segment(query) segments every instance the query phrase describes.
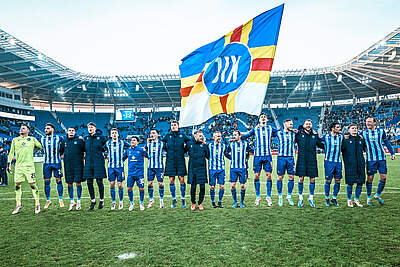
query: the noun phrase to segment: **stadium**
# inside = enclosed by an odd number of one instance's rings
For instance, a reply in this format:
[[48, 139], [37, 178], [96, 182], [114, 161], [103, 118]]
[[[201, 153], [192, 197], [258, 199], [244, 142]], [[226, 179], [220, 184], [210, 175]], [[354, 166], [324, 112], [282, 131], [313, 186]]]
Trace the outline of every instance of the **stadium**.
[[[317, 265], [380, 265], [391, 266], [400, 264], [400, 216], [398, 204], [400, 200], [400, 172], [398, 160], [390, 160], [389, 149], [385, 147], [388, 170], [388, 177], [383, 196], [386, 204], [380, 205], [375, 200], [372, 207], [366, 204], [367, 196], [364, 187], [360, 200], [364, 207], [350, 208], [346, 205], [346, 184], [342, 182], [338, 200], [340, 207], [326, 207], [324, 192], [324, 150], [319, 148], [317, 152], [319, 175], [315, 183], [315, 196], [316, 208], [291, 206], [285, 201], [282, 207], [278, 204], [276, 161], [279, 147], [279, 138], [273, 138], [271, 144], [273, 168], [272, 208], [266, 202], [265, 173], [261, 174], [261, 205], [253, 206], [256, 193], [254, 188], [253, 153], [250, 154], [245, 209], [233, 209], [228, 180], [230, 160], [225, 164], [227, 178], [223, 209], [213, 209], [207, 184], [203, 211], [192, 212], [189, 207], [170, 209], [172, 199], [167, 185], [165, 192], [165, 207], [159, 210], [158, 185], [154, 185], [155, 205], [141, 212], [137, 206], [130, 212], [127, 207], [122, 210], [110, 211], [111, 199], [108, 180], [104, 179], [105, 201], [103, 210], [88, 211], [90, 203], [89, 193], [84, 182], [82, 196], [82, 210], [78, 211], [58, 208], [58, 193], [55, 180], [51, 182], [51, 198], [54, 204], [44, 212], [44, 193], [43, 164], [46, 152], [38, 149], [34, 154], [36, 177], [42, 208], [40, 214], [34, 215], [34, 203], [28, 183], [22, 183], [22, 200], [24, 207], [18, 216], [10, 216], [15, 204], [14, 168], [0, 188], [1, 218], [0, 266], [37, 265], [93, 265], [97, 266], [134, 265], [164, 266], [169, 265], [195, 266], [204, 265]], [[42, 52], [12, 34], [0, 29], [0, 138], [4, 153], [9, 154], [13, 138], [19, 137], [21, 125], [30, 125], [30, 135], [40, 140], [46, 136], [45, 128], [50, 122], [54, 127], [54, 135], [65, 137], [69, 128], [75, 128], [77, 136], [88, 136], [88, 122], [94, 122], [98, 132], [109, 140], [113, 129], [118, 129], [120, 139], [130, 144], [131, 137], [138, 137], [140, 144], [145, 145], [153, 128], [163, 137], [169, 133], [171, 122], [180, 120], [183, 93], [180, 74], [119, 75], [101, 76], [79, 72], [66, 66]], [[275, 129], [284, 129], [284, 120], [291, 119], [296, 130], [305, 120], [312, 120], [314, 129], [320, 137], [330, 132], [329, 125], [338, 122], [345, 133], [353, 122], [360, 130], [364, 130], [366, 118], [375, 117], [378, 127], [383, 129], [396, 154], [400, 152], [400, 28], [390, 30], [374, 43], [360, 47], [360, 52], [348, 61], [338, 65], [319, 68], [272, 70], [261, 111], [268, 116], [268, 124]], [[181, 132], [192, 138], [195, 130], [202, 130], [208, 143], [216, 131], [221, 132], [224, 142], [229, 143], [234, 131], [248, 132], [258, 124], [259, 116], [244, 112], [218, 114], [198, 125], [181, 128]], [[145, 206], [149, 202], [147, 188], [147, 172], [144, 173]], [[132, 192], [136, 203], [141, 193], [135, 186]], [[372, 186], [375, 193], [380, 179], [376, 175]], [[67, 187], [64, 183], [64, 201], [68, 204]], [[283, 196], [287, 193], [285, 176], [283, 183]], [[304, 184], [307, 196], [309, 181], [307, 177]], [[297, 202], [297, 187], [292, 193]], [[163, 181], [166, 185], [169, 181], [166, 176]], [[124, 202], [128, 206], [128, 199], [125, 195]], [[104, 153], [107, 162], [109, 153]]]

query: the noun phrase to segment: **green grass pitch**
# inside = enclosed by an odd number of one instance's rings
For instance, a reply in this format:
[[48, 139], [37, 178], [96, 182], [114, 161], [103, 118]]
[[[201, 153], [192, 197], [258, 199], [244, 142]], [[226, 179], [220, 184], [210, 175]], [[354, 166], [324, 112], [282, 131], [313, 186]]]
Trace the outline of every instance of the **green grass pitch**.
[[[105, 179], [106, 200], [104, 210], [88, 211], [89, 202], [86, 184], [84, 184], [83, 206], [81, 211], [67, 211], [69, 201], [66, 186], [64, 182], [64, 198], [66, 206], [63, 210], [58, 208], [56, 186], [53, 180], [51, 193], [54, 202], [49, 211], [34, 215], [34, 203], [29, 186], [23, 183], [23, 208], [20, 214], [12, 216], [11, 212], [15, 205], [13, 179], [9, 178], [10, 186], [0, 188], [0, 266], [54, 266], [58, 265], [81, 266], [124, 266], [141, 265], [164, 266], [168, 265], [181, 266], [227, 266], [240, 265], [244, 266], [297, 265], [309, 266], [354, 265], [372, 266], [377, 265], [400, 265], [400, 160], [392, 161], [388, 159], [389, 174], [383, 197], [386, 204], [382, 207], [374, 200], [374, 207], [348, 208], [346, 204], [346, 188], [343, 182], [338, 200], [342, 207], [325, 207], [323, 192], [323, 158], [319, 155], [319, 175], [316, 188], [316, 208], [309, 207], [307, 202], [302, 210], [296, 206], [290, 207], [285, 200], [283, 208], [278, 206], [276, 191], [276, 173], [273, 174], [273, 207], [268, 208], [264, 197], [260, 207], [254, 207], [254, 191], [252, 166], [250, 166], [245, 209], [231, 209], [232, 201], [229, 182], [225, 184], [224, 209], [214, 209], [210, 208], [209, 187], [206, 187], [205, 211], [191, 212], [188, 204], [186, 209], [177, 208], [173, 211], [170, 206], [168, 179], [165, 177], [165, 209], [159, 209], [157, 184], [154, 191], [156, 203], [151, 210], [139, 211], [137, 204], [133, 212], [128, 211], [128, 200], [125, 188], [125, 209], [121, 211], [110, 211], [109, 182]], [[43, 182], [41, 168], [41, 164], [36, 164], [37, 180], [40, 191], [42, 208], [44, 204]], [[137, 257], [121, 260], [117, 256], [125, 253], [134, 253]], [[266, 194], [265, 175], [261, 174], [262, 195]], [[365, 186], [361, 197], [362, 203], [366, 204]], [[373, 192], [375, 192], [379, 178], [375, 177]], [[308, 193], [308, 177], [305, 186], [305, 198]], [[138, 203], [138, 191], [135, 187], [135, 202]], [[190, 202], [189, 187], [187, 187], [187, 202]], [[285, 176], [284, 189], [285, 195], [287, 178]], [[147, 185], [145, 204], [148, 204]], [[297, 181], [293, 192], [297, 193]], [[229, 174], [227, 163], [227, 182]], [[180, 195], [179, 186], [176, 194]], [[294, 199], [297, 204], [297, 194]]]

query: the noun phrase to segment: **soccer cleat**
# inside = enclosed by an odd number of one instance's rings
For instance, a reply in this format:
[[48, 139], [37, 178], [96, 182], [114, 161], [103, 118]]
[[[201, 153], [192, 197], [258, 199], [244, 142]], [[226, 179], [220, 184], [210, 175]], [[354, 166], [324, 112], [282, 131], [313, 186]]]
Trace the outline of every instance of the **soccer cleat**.
[[237, 208], [238, 204], [237, 202], [234, 202], [232, 206], [232, 208]]
[[212, 208], [217, 208], [216, 203], [214, 202], [212, 202], [212, 206], [211, 204]]
[[222, 202], [218, 202], [218, 208], [224, 208], [222, 204]]
[[372, 203], [372, 199], [371, 198], [367, 198], [367, 202], [368, 206], [372, 206], [373, 204]]
[[301, 200], [299, 200], [298, 205], [299, 208], [302, 208], [303, 206], [303, 199]]
[[35, 214], [41, 213], [40, 212], [40, 204], [36, 204], [38, 205], [35, 205]]
[[14, 210], [13, 209], [12, 215], [18, 214], [22, 208], [22, 205], [17, 205]]
[[177, 203], [177, 200], [175, 199], [172, 200], [171, 208], [175, 208]]
[[331, 202], [335, 207], [340, 207], [340, 206], [337, 201], [337, 199], [333, 198], [332, 197]]
[[45, 206], [44, 205], [44, 210], [47, 211], [51, 205], [53, 203], [49, 200], [47, 200]]
[[91, 212], [93, 210], [96, 204], [96, 201], [91, 201], [89, 209]]
[[374, 195], [374, 199], [378, 200], [379, 204], [384, 205], [384, 201], [383, 200], [380, 196]]
[[142, 211], [146, 210], [145, 209], [144, 203], [140, 203], [140, 210]]
[[362, 207], [364, 206], [358, 201], [360, 200], [356, 200], [353, 202], [357, 205], [355, 206]]
[[121, 210], [123, 209], [123, 201], [120, 201], [119, 204], [118, 209]]
[[116, 209], [116, 203], [114, 202], [112, 202], [111, 209], [112, 211]]
[[104, 200], [100, 200], [99, 203], [98, 209], [103, 209], [104, 204]]
[[271, 197], [266, 197], [267, 204], [270, 208], [272, 205], [272, 201]]
[[182, 199], [181, 202], [181, 207], [184, 208], [186, 207], [186, 203], [185, 199]]
[[202, 204], [199, 204], [198, 207], [199, 210], [202, 211], [204, 210], [204, 208]]
[[81, 210], [81, 204], [80, 200], [78, 200], [76, 206], [76, 210]]
[[326, 206], [329, 207], [330, 205], [330, 199], [328, 198], [324, 199], [326, 200]]
[[130, 203], [129, 210], [128, 208], [129, 211], [133, 211], [134, 207], [134, 203]]
[[191, 207], [191, 211], [194, 211], [196, 208], [196, 204], [192, 204]]
[[315, 204], [314, 200], [310, 199], [308, 199], [308, 201], [310, 205], [310, 207], [315, 208], [316, 207]]
[[59, 199], [59, 206], [60, 208], [64, 208], [64, 203], [62, 199]]
[[291, 197], [288, 197], [286, 198], [290, 206], [294, 206], [294, 203]]
[[154, 205], [154, 200], [152, 199], [151, 198], [147, 207], [148, 208], [152, 208], [153, 203]]
[[240, 202], [240, 208], [245, 208], [245, 206], [243, 202]]
[[348, 207], [354, 207], [353, 204], [352, 200], [348, 200], [347, 203]]
[[163, 199], [160, 199], [160, 209], [163, 209], [164, 207], [164, 203]]
[[283, 198], [281, 197], [278, 198], [278, 203], [279, 207], [282, 207], [283, 205]]
[[254, 206], [259, 206], [259, 205], [261, 198], [260, 197], [256, 197], [255, 201]]
[[70, 211], [74, 208], [73, 207], [77, 206], [76, 205], [75, 201], [70, 201], [70, 203], [68, 211]]

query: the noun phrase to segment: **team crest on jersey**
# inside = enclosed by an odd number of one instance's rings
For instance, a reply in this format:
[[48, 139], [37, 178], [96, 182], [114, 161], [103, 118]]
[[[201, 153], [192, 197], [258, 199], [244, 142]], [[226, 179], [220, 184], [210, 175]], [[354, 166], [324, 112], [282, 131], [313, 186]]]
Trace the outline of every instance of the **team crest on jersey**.
[[30, 139], [28, 136], [27, 141], [31, 141], [31, 137]]
[[98, 140], [101, 138], [99, 137], [95, 138]]
[[180, 137], [182, 137], [181, 133], [179, 136]]
[[359, 140], [359, 144], [362, 144], [361, 140], [360, 142]]
[[74, 144], [77, 144], [77, 141], [74, 141]]

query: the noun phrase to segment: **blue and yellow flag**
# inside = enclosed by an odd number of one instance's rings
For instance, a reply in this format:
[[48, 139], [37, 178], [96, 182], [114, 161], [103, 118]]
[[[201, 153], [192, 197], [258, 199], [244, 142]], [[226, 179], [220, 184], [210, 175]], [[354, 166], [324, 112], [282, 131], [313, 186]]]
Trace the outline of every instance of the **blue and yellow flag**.
[[197, 125], [218, 114], [223, 113], [245, 112], [257, 116], [261, 111], [270, 76], [276, 48], [284, 6], [284, 4], [261, 14], [217, 40], [199, 48], [183, 58], [180, 66], [181, 84], [181, 100], [180, 127]]

